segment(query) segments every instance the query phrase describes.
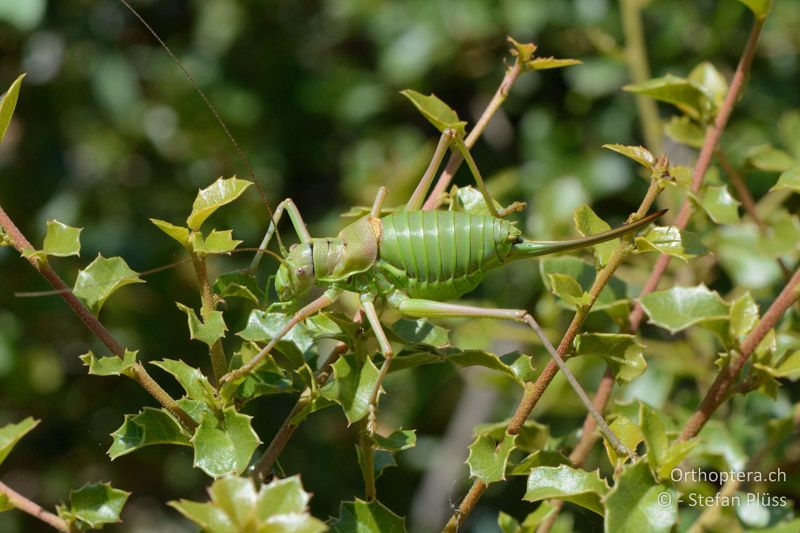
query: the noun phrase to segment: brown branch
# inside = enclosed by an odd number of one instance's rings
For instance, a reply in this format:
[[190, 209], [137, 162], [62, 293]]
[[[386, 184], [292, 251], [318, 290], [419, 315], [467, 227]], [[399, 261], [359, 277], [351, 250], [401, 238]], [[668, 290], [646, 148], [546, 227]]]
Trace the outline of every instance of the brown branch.
[[[125, 350], [91, 311], [75, 295], [72, 291], [46, 261], [41, 260], [34, 256], [30, 256], [26, 259], [42, 276], [61, 297], [89, 330], [117, 357], [123, 358]], [[143, 366], [137, 362], [134, 366], [131, 378], [142, 386], [160, 404], [178, 418], [186, 429], [193, 431], [197, 426], [196, 422], [186, 413], [168, 393], [155, 382]], [[4, 210], [0, 206], [0, 225], [10, 238], [15, 249], [21, 253], [35, 249], [21, 232]]]
[[67, 533], [70, 531], [68, 524], [58, 516], [45, 510], [39, 505], [15, 491], [5, 484], [0, 481], [0, 494], [4, 494], [12, 505], [16, 508], [36, 518], [54, 528], [60, 531]]
[[[604, 268], [597, 273], [593, 285], [589, 291], [590, 301], [588, 305], [579, 307], [556, 351], [562, 358], [566, 358], [570, 351], [573, 343], [598, 296], [631, 251], [631, 244], [624, 239], [617, 247]], [[535, 381], [526, 383], [523, 395], [513, 416], [506, 429], [507, 433], [513, 435], [518, 434], [547, 387], [558, 372], [558, 367], [554, 361], [550, 360]], [[460, 521], [470, 514], [486, 487], [481, 481], [475, 480], [467, 495], [446, 525], [443, 531], [450, 532], [455, 531]], [[654, 175], [649, 187], [638, 209], [628, 220], [637, 220], [647, 214], [661, 190], [658, 178]], [[663, 159], [657, 166], [666, 169], [668, 165]]]
[[739, 357], [721, 369], [696, 411], [689, 419], [680, 435], [678, 440], [687, 440], [697, 435], [720, 405], [728, 398], [732, 386], [755, 349], [771, 329], [776, 325], [787, 309], [793, 305], [800, 297], [800, 269], [798, 269], [756, 326], [742, 343], [738, 352]]
[[[699, 191], [723, 131], [730, 117], [734, 106], [740, 95], [755, 54], [758, 41], [765, 19], [756, 19], [754, 23], [747, 42], [722, 105], [716, 117], [714, 124], [707, 129], [703, 144], [692, 174], [691, 191], [695, 193]], [[657, 261], [649, 277], [644, 286], [640, 297], [650, 293], [656, 288], [670, 261], [671, 257], [667, 255], [661, 255]], [[694, 210], [691, 198], [687, 195], [682, 204], [674, 225], [680, 230], [684, 230]], [[644, 311], [638, 300], [629, 317], [630, 326], [632, 331], [638, 331], [644, 316]]]

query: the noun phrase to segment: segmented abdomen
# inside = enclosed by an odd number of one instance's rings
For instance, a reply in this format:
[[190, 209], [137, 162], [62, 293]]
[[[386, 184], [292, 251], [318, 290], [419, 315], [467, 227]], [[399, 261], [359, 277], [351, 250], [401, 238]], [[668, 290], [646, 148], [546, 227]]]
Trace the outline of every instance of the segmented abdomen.
[[398, 213], [382, 218], [383, 228], [380, 244], [379, 261], [392, 268], [404, 272], [407, 283], [405, 289], [410, 297], [445, 300], [456, 298], [474, 289], [480, 282], [487, 270], [497, 267], [504, 261], [519, 233], [514, 225], [502, 219], [460, 212], [440, 211], [416, 211]]

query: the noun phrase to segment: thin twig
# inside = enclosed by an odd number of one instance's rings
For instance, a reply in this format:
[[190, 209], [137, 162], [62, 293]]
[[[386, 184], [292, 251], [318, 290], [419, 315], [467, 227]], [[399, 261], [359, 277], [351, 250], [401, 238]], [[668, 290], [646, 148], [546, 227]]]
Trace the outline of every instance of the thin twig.
[[0, 494], [4, 494], [12, 505], [16, 508], [38, 519], [56, 529], [68, 533], [70, 528], [65, 521], [58, 516], [45, 510], [39, 505], [27, 498], [17, 492], [4, 483], [0, 482]]
[[[26, 259], [45, 279], [61, 297], [84, 324], [116, 357], [124, 358], [125, 350], [98, 319], [75, 295], [72, 291], [46, 261], [41, 261], [33, 255]], [[184, 427], [193, 432], [198, 425], [157, 382], [153, 379], [142, 365], [137, 362], [133, 368], [132, 378], [142, 386], [160, 404], [178, 418]], [[15, 249], [19, 252], [34, 250], [33, 246], [21, 232], [4, 210], [0, 206], [0, 225], [10, 238]]]
[[[208, 276], [205, 257], [191, 250], [189, 250], [198, 283], [200, 291], [201, 301], [201, 315], [204, 322], [208, 321], [216, 307], [216, 300]], [[220, 379], [227, 371], [227, 361], [222, 344], [221, 339], [217, 339], [209, 348], [209, 353], [212, 366], [212, 382], [215, 387], [218, 385]]]

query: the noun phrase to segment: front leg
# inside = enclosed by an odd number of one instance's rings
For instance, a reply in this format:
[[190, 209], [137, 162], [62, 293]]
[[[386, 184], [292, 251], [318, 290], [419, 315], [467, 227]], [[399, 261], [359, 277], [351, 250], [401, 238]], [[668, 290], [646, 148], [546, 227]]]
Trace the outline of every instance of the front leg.
[[402, 314], [412, 317], [421, 318], [486, 318], [517, 321], [525, 323], [536, 333], [551, 356], [589, 412], [596, 420], [599, 428], [619, 454], [634, 457], [633, 453], [625, 447], [611, 429], [574, 376], [533, 317], [526, 310], [512, 309], [487, 308], [420, 299], [416, 299], [395, 295], [392, 302]]
[[[291, 198], [287, 198], [277, 205], [267, 231], [251, 264], [251, 270], [255, 270], [258, 266], [265, 250], [276, 231], [277, 226], [285, 210], [289, 216], [296, 233], [302, 243], [307, 243], [311, 241], [311, 237], [306, 225], [297, 207]], [[286, 251], [283, 246], [283, 244], [279, 242], [282, 255], [286, 257]]]

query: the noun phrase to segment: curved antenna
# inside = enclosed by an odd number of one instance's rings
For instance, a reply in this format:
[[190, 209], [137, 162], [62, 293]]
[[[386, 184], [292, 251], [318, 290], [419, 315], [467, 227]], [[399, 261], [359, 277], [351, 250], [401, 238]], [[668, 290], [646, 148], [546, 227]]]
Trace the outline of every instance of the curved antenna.
[[[271, 221], [274, 221], [274, 214], [265, 193], [256, 176], [251, 164], [233, 135], [222, 118], [205, 93], [199, 86], [187, 69], [158, 34], [150, 25], [127, 0], [119, 0], [140, 22], [160, 45], [183, 73], [196, 93], [200, 96], [229, 141], [237, 153], [239, 160], [245, 167], [249, 177], [255, 183], [260, 197], [268, 212]], [[276, 227], [276, 237], [282, 249], [283, 246], [280, 235]]]

